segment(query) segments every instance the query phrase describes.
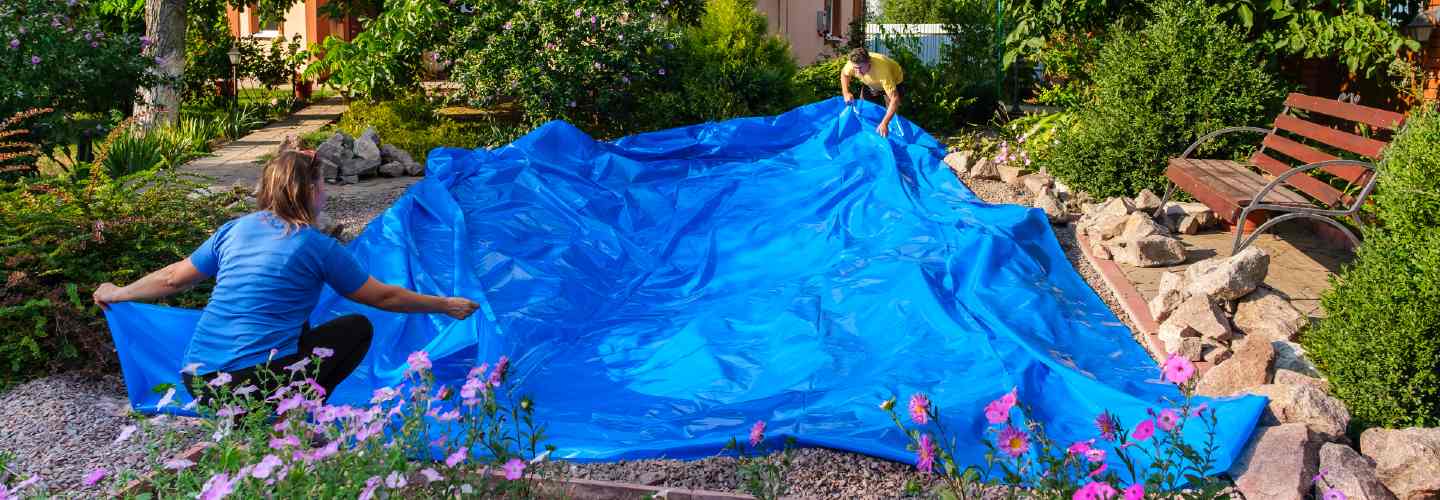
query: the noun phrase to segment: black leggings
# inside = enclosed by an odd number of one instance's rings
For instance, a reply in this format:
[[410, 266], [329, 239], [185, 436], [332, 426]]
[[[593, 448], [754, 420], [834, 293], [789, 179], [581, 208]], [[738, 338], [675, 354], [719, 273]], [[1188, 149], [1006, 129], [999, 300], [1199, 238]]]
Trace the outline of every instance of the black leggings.
[[[369, 349], [373, 335], [371, 322], [364, 316], [353, 314], [337, 318], [310, 330], [308, 324], [303, 326], [298, 342], [298, 351], [294, 354], [273, 359], [267, 363], [229, 372], [233, 380], [227, 384], [231, 389], [254, 384], [261, 392], [260, 397], [266, 397], [279, 388], [275, 381], [262, 379], [257, 372], [261, 366], [269, 368], [273, 378], [277, 377], [284, 383], [290, 379], [290, 373], [284, 368], [311, 356], [316, 348], [326, 348], [334, 351], [332, 356], [322, 360], [317, 367], [306, 367], [307, 373], [314, 373], [316, 382], [325, 390], [326, 401], [337, 386], [356, 369]], [[194, 390], [197, 377], [186, 373], [184, 380], [187, 389]], [[202, 404], [207, 404], [211, 390], [207, 385], [201, 391], [200, 399]], [[206, 383], [213, 379], [218, 373], [212, 373], [197, 376]]]

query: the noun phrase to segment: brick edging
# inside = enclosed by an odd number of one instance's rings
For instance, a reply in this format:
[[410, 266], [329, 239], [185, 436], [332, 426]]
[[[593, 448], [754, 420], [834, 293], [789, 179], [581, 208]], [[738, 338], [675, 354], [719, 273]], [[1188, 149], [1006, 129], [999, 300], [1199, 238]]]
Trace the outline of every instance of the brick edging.
[[1091, 251], [1091, 245], [1082, 231], [1076, 231], [1076, 239], [1081, 251], [1089, 265], [1099, 274], [1135, 327], [1139, 329], [1145, 340], [1142, 344], [1155, 360], [1162, 360], [1167, 356], [1163, 344], [1158, 338], [1158, 324], [1150, 314], [1147, 303], [1139, 292], [1113, 261], [1096, 258]]

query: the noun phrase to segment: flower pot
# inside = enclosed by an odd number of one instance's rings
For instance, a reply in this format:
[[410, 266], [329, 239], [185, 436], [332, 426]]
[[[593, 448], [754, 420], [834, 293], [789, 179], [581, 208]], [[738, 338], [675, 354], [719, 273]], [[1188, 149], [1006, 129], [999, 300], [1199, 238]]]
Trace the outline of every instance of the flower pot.
[[235, 89], [234, 80], [226, 79], [216, 79], [214, 82], [217, 96], [223, 98], [230, 98], [235, 96]]
[[292, 86], [294, 92], [294, 96], [297, 100], [308, 101], [313, 94], [313, 89], [314, 83], [310, 81], [295, 82]]

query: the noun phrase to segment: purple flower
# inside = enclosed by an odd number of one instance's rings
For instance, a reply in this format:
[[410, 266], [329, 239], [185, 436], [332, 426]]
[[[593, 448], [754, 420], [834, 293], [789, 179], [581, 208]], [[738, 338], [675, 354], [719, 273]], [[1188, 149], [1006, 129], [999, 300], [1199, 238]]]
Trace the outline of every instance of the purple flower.
[[98, 48], [99, 45], [98, 42], [91, 42], [91, 44], [90, 44], [92, 48]]
[[93, 36], [91, 33], [87, 32], [84, 34], [84, 38], [87, 42], [88, 41], [92, 40]]
[[418, 374], [429, 370], [432, 365], [426, 351], [416, 351], [410, 354], [407, 360], [409, 367], [406, 371], [407, 374], [413, 372]]
[[30, 61], [32, 65], [38, 65], [43, 60], [38, 56], [33, 56], [33, 54], [30, 60]]
[[273, 454], [267, 454], [262, 458], [260, 462], [255, 465], [251, 472], [252, 476], [258, 479], [265, 479], [269, 477], [276, 467], [282, 465], [282, 461]]
[[85, 476], [82, 483], [85, 487], [93, 486], [101, 480], [108, 474], [108, 470], [104, 468], [97, 468]]
[[523, 476], [523, 472], [526, 467], [524, 462], [517, 458], [512, 458], [503, 466], [505, 478], [511, 481], [521, 479]]
[[293, 373], [300, 370], [304, 369], [310, 362], [310, 358], [301, 358], [301, 359], [290, 365], [283, 368], [286, 370]]
[[574, 11], [575, 16], [578, 18], [584, 17], [582, 15], [582, 10], [578, 8]]
[[749, 440], [751, 446], [754, 447], [758, 445], [764, 439], [764, 435], [766, 424], [764, 420], [760, 420], [755, 422], [750, 431]]
[[144, 49], [150, 47], [153, 43], [152, 39], [147, 36], [141, 36], [139, 40], [140, 40], [141, 48]]
[[916, 466], [918, 470], [927, 474], [932, 472], [934, 463], [934, 451], [933, 442], [928, 434], [924, 434], [919, 438], [918, 457]]
[[225, 372], [220, 372], [207, 384], [211, 387], [216, 387], [224, 385], [230, 383], [232, 380], [232, 376]]
[[9, 47], [12, 49], [16, 49], [20, 46], [20, 42], [17, 37], [16, 39], [12, 39], [9, 43]]
[[466, 453], [464, 449], [453, 453], [447, 457], [444, 463], [448, 467], [454, 467], [464, 462], [466, 458]]
[[660, 68], [657, 73], [662, 76], [666, 75], [666, 71], [664, 68]]
[[512, 27], [512, 23], [508, 20], [502, 27], [503, 29], [509, 31]]
[[356, 500], [369, 500], [374, 498], [374, 492], [378, 486], [380, 486], [382, 479], [380, 476], [373, 476], [367, 480], [364, 488], [358, 496]]
[[182, 470], [187, 469], [195, 465], [194, 461], [182, 458], [177, 458], [168, 460], [163, 464], [165, 469], [172, 470]]
[[433, 469], [431, 468], [424, 468], [418, 472], [426, 479], [427, 483], [441, 480], [442, 476]]
[[334, 354], [334, 350], [332, 349], [321, 347], [317, 347], [312, 350], [312, 354], [322, 359], [331, 358]]
[[594, 27], [597, 23], [597, 16], [592, 15], [590, 19], [590, 22]]

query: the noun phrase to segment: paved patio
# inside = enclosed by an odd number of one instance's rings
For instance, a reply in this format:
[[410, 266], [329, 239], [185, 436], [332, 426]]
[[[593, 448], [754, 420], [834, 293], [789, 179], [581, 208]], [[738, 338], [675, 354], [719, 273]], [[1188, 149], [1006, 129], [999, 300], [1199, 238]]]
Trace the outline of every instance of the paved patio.
[[217, 186], [242, 185], [249, 187], [257, 182], [261, 167], [260, 160], [267, 155], [274, 153], [287, 135], [302, 136], [320, 129], [336, 121], [349, 108], [341, 98], [333, 97], [325, 99], [300, 110], [281, 120], [257, 130], [242, 138], [225, 144], [209, 156], [192, 161], [178, 168], [181, 172], [203, 175], [214, 179], [213, 184]]

